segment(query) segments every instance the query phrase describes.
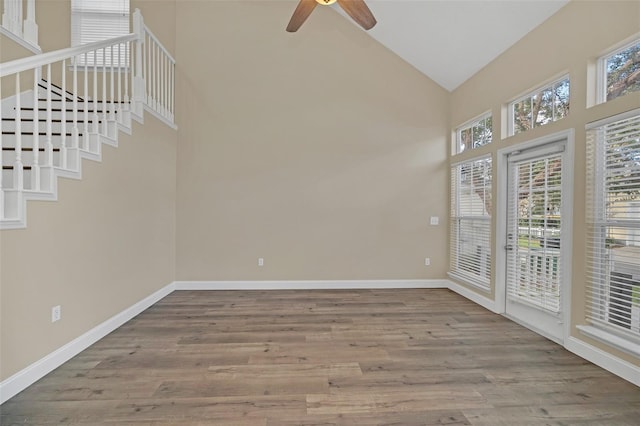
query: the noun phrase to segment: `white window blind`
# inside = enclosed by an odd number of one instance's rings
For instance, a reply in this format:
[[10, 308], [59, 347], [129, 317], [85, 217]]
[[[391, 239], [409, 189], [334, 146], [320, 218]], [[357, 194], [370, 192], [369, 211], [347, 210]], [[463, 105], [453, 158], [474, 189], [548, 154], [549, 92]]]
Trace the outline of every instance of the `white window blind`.
[[[72, 0], [72, 14], [71, 18], [72, 26], [72, 46], [76, 46], [126, 35], [130, 33], [129, 15], [130, 7], [129, 0]], [[116, 64], [124, 65], [128, 56], [124, 45], [120, 49], [108, 49], [98, 54], [96, 58], [91, 55], [86, 59], [88, 65], [98, 64], [98, 66]], [[80, 58], [80, 64], [84, 65], [85, 58]]]
[[507, 253], [507, 286], [509, 298], [557, 315], [561, 309], [561, 273], [562, 269], [561, 240], [562, 219], [560, 214], [562, 201], [562, 146], [553, 146], [515, 154], [509, 157], [508, 243], [510, 247]]
[[630, 341], [640, 342], [640, 111], [637, 115], [591, 128], [588, 133], [587, 237], [587, 248], [589, 253], [587, 274], [588, 282], [586, 314], [588, 323], [618, 335]]
[[466, 162], [453, 166], [451, 170], [451, 198], [450, 275], [454, 278], [460, 279], [485, 289], [490, 290], [491, 266], [491, 223], [492, 201], [492, 163], [491, 158], [487, 157]]

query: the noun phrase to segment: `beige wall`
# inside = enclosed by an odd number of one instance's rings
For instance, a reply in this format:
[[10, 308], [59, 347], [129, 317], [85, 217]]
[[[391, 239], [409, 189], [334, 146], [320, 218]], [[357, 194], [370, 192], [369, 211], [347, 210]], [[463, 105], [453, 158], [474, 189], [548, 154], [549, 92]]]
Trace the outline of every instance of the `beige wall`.
[[[178, 164], [178, 234], [176, 270], [178, 280], [247, 280], [444, 278], [446, 270], [446, 254], [448, 93], [329, 8], [316, 8], [301, 30], [292, 35], [284, 30], [297, 2], [180, 1], [177, 12], [178, 114], [179, 133]], [[441, 216], [441, 226], [429, 227], [430, 215]], [[257, 267], [257, 257], [265, 258], [265, 267]], [[424, 257], [431, 257], [432, 267], [424, 267]]]
[[[28, 229], [0, 231], [0, 382], [170, 283], [174, 280], [177, 133], [146, 113], [144, 126], [134, 122], [132, 137], [120, 132], [119, 148], [104, 146], [102, 163], [83, 160], [83, 180], [58, 179], [58, 202], [28, 202]], [[175, 39], [175, 5], [171, 2], [153, 2], [153, 13], [149, 13], [148, 25], [160, 27], [172, 44]], [[50, 23], [40, 15], [40, 28], [43, 48], [55, 49], [68, 44], [68, 33], [43, 30]], [[51, 324], [51, 307], [62, 305], [62, 320]]]
[[[494, 142], [489, 146], [451, 157], [452, 162], [492, 152], [495, 164], [496, 150], [567, 129], [575, 129], [575, 154], [573, 224], [573, 275], [571, 304], [572, 308], [571, 317], [574, 336], [601, 347], [639, 366], [638, 359], [612, 350], [587, 339], [575, 329], [575, 325], [584, 324], [584, 306], [586, 258], [584, 229], [585, 225], [585, 125], [590, 122], [640, 107], [640, 97], [637, 93], [587, 109], [588, 86], [587, 70], [590, 63], [610, 47], [640, 31], [640, 3], [628, 1], [572, 1], [547, 21], [537, 28], [459, 88], [453, 92], [450, 105], [452, 127], [456, 126], [488, 110], [492, 110], [494, 121]], [[511, 137], [502, 139], [498, 130], [506, 127], [502, 114], [504, 104], [546, 80], [566, 72], [570, 73], [571, 85], [571, 111], [569, 116], [555, 123]], [[493, 187], [495, 200], [499, 183], [496, 179]], [[497, 265], [494, 260], [494, 278]]]

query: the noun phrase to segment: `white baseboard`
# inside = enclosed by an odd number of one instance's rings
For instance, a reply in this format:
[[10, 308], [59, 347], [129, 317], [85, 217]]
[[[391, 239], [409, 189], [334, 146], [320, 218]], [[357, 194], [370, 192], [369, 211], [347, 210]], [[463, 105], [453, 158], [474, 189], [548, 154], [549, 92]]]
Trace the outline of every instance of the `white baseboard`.
[[[0, 405], [73, 357], [116, 329], [166, 296], [177, 290], [286, 290], [339, 289], [398, 289], [421, 288], [428, 289], [447, 288], [493, 312], [498, 312], [494, 301], [470, 289], [446, 279], [439, 280], [303, 280], [281, 281], [175, 281], [133, 305], [0, 383]], [[574, 337], [570, 337], [565, 347], [577, 355], [613, 373], [630, 382], [640, 386], [640, 367], [631, 364]]]
[[616, 357], [596, 347], [574, 337], [570, 337], [565, 345], [566, 349], [581, 357], [606, 370], [640, 387], [640, 367], [632, 364], [626, 361]]
[[104, 322], [39, 360], [13, 375], [0, 383], [0, 405], [67, 361], [145, 310], [167, 295], [174, 291], [174, 284], [171, 283]]
[[474, 302], [495, 313], [501, 313], [497, 307], [497, 305], [495, 301], [476, 292], [467, 287], [454, 282], [450, 280], [443, 280], [447, 282], [447, 287], [451, 290], [460, 295]]
[[399, 289], [420, 288], [447, 288], [448, 284], [447, 280], [286, 280], [284, 281], [178, 281], [174, 282], [175, 290], [304, 290], [327, 289], [391, 289], [395, 288]]

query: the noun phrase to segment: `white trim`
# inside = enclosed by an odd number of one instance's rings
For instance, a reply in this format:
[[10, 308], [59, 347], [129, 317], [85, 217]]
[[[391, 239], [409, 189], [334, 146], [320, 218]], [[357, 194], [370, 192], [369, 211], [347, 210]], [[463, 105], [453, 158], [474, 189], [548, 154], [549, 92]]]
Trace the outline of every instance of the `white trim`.
[[450, 271], [446, 273], [451, 280], [458, 281], [472, 288], [475, 288], [489, 295], [491, 291], [491, 284], [490, 280], [482, 277], [461, 271]]
[[544, 328], [535, 326], [533, 321], [528, 322], [523, 320], [516, 316], [506, 313], [501, 314], [506, 318], [528, 329], [541, 336], [546, 338], [551, 341], [561, 346], [564, 346], [562, 338], [557, 337], [552, 334], [547, 332]]
[[607, 69], [606, 65], [607, 59], [624, 51], [633, 47], [640, 42], [640, 33], [636, 33], [611, 47], [598, 56], [596, 63], [596, 101], [596, 105], [608, 102], [607, 101]]
[[575, 337], [569, 337], [565, 345], [566, 349], [592, 363], [640, 387], [640, 366], [636, 366], [626, 361], [616, 357]]
[[73, 357], [130, 320], [175, 290], [175, 285], [171, 283], [97, 326], [13, 375], [0, 383], [0, 405]]
[[[569, 71], [565, 71], [551, 78], [529, 90], [514, 98], [506, 104], [507, 116], [507, 137], [511, 137], [516, 135], [514, 123], [514, 108], [515, 104], [530, 98], [543, 91], [554, 86], [558, 83], [562, 82], [565, 80], [569, 81], [569, 106], [571, 102], [571, 84]], [[534, 127], [535, 117], [532, 116], [532, 128], [526, 131], [530, 130]], [[557, 119], [552, 119], [552, 121], [545, 124], [549, 124], [557, 121], [564, 117]]]
[[452, 281], [448, 279], [448, 288], [452, 291], [466, 298], [495, 313], [500, 313], [497, 308], [495, 301], [488, 297], [486, 297], [479, 293], [465, 286]]
[[450, 165], [450, 169], [454, 169], [453, 168], [463, 164], [468, 163], [485, 160], [490, 159], [493, 161], [491, 153], [487, 153], [489, 154], [486, 154], [475, 156], [465, 160], [461, 160], [453, 162]]
[[[56, 350], [0, 383], [0, 404], [5, 402], [47, 374], [173, 292], [179, 290], [274, 290], [291, 289], [295, 290], [330, 289], [372, 289], [395, 288], [399, 289], [420, 288], [429, 289], [446, 288], [495, 313], [499, 313], [495, 301], [451, 280], [441, 279], [426, 279], [422, 280], [306, 280], [284, 281], [174, 281]], [[630, 382], [640, 386], [640, 368], [590, 345], [574, 337], [569, 337], [564, 347], [579, 356], [609, 371]]]
[[35, 54], [41, 54], [42, 52], [40, 47], [31, 43], [25, 39], [19, 36], [8, 30], [4, 27], [0, 25], [0, 34], [4, 35], [22, 46], [31, 52]]
[[163, 116], [163, 115], [156, 111], [150, 106], [145, 102], [144, 103], [144, 110], [150, 113], [150, 114], [158, 119], [174, 130], [178, 130], [178, 126], [173, 122], [168, 119], [168, 118]]
[[[492, 131], [491, 144], [493, 141], [493, 121], [492, 110], [490, 109], [475, 117], [470, 119], [455, 127], [454, 132], [454, 145], [452, 148], [452, 156], [454, 156], [462, 153], [464, 151], [460, 151], [460, 139], [461, 131], [466, 129], [471, 128], [475, 125], [488, 118], [492, 118]], [[474, 149], [473, 145], [470, 149]]]
[[[496, 227], [494, 231], [496, 256], [496, 275], [495, 296], [496, 312], [506, 313], [506, 264], [507, 258], [505, 250], [506, 236], [506, 226], [497, 226], [507, 223], [508, 173], [509, 154], [518, 151], [523, 151], [554, 143], [564, 142], [565, 146], [563, 157], [562, 175], [563, 189], [562, 213], [563, 217], [572, 217], [573, 209], [573, 186], [569, 184], [574, 178], [574, 159], [575, 131], [571, 128], [515, 145], [499, 149], [497, 153], [497, 180], [499, 185], [497, 193], [496, 212]], [[571, 330], [570, 314], [571, 310], [572, 256], [573, 229], [570, 224], [562, 232], [562, 255], [564, 259], [562, 275], [563, 285], [562, 305], [563, 337], [565, 343], [570, 336]], [[547, 337], [545, 333], [534, 330], [539, 333]]]
[[331, 289], [403, 289], [422, 288], [427, 289], [444, 288], [448, 288], [448, 280], [426, 280], [306, 280], [266, 281], [178, 281], [174, 282], [176, 290], [308, 290]]
[[640, 344], [626, 338], [621, 337], [597, 327], [585, 325], [578, 325], [577, 328], [581, 333], [591, 338], [599, 341], [636, 357], [640, 357]]
[[623, 120], [637, 116], [640, 112], [640, 107], [635, 109], [631, 110], [612, 116], [593, 122], [588, 123], [585, 127], [585, 130], [590, 130], [610, 124], [614, 122]]

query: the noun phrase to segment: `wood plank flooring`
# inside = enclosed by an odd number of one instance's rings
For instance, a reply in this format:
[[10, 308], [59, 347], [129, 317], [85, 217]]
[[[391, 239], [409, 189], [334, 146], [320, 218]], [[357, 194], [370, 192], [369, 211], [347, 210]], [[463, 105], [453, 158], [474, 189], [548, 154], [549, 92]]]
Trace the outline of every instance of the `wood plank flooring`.
[[546, 339], [447, 290], [334, 290], [330, 291], [178, 291], [170, 295], [0, 407], [1, 425], [48, 424], [91, 425], [307, 425], [640, 425], [640, 389], [570, 353]]

